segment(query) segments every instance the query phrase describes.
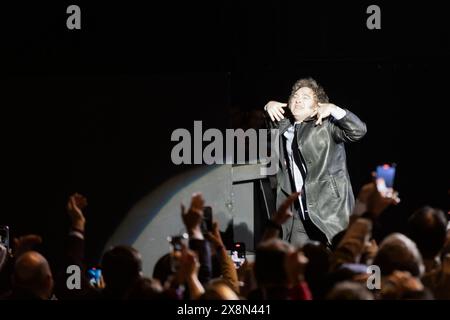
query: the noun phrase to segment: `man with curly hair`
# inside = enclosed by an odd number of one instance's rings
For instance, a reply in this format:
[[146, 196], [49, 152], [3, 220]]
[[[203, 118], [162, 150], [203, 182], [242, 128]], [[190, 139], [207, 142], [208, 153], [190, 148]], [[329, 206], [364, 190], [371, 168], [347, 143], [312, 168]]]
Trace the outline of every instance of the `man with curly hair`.
[[354, 113], [330, 103], [327, 95], [322, 87], [312, 78], [305, 78], [297, 81], [294, 85], [287, 104], [274, 101], [270, 101], [264, 108], [270, 119], [270, 127], [279, 129], [280, 142], [279, 163], [279, 169], [277, 175], [277, 208], [292, 192], [299, 192], [299, 196], [292, 209], [294, 213], [281, 227], [283, 239], [293, 244], [301, 246], [309, 240], [319, 241], [329, 246], [333, 237], [348, 226], [349, 218], [354, 206], [354, 197], [347, 168], [344, 143], [358, 141], [366, 134], [366, 125]]

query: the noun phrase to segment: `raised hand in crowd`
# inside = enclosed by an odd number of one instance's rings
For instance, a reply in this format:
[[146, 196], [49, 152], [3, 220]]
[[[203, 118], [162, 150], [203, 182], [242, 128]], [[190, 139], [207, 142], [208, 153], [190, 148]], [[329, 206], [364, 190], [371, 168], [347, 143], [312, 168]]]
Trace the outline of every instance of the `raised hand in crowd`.
[[212, 244], [215, 249], [217, 255], [219, 259], [221, 273], [222, 277], [233, 290], [234, 292], [239, 293], [240, 289], [239, 284], [238, 274], [233, 261], [228, 255], [226, 248], [224, 244], [221, 236], [219, 227], [218, 222], [214, 221], [213, 224], [213, 231], [207, 234], [207, 238]]
[[201, 193], [195, 193], [192, 195], [190, 207], [187, 211], [182, 203], [181, 206], [182, 220], [190, 237], [196, 239], [204, 239], [201, 229], [201, 225], [203, 217], [203, 210], [205, 201]]
[[288, 196], [284, 201], [279, 207], [272, 217], [264, 233], [261, 242], [278, 236], [282, 224], [283, 224], [291, 218], [292, 218], [293, 214], [290, 208], [298, 197], [300, 193], [299, 192], [295, 192]]
[[69, 197], [67, 205], [67, 211], [71, 220], [72, 228], [80, 231], [84, 233], [86, 220], [83, 211], [87, 205], [87, 198], [77, 193], [75, 193]]
[[368, 213], [372, 218], [377, 218], [385, 209], [391, 205], [396, 205], [401, 202], [398, 196], [398, 192], [394, 191], [391, 196], [384, 195], [378, 191], [375, 180], [371, 182], [366, 184], [361, 188], [361, 189], [358, 195], [355, 209], [356, 217], [364, 213]]
[[197, 256], [195, 252], [184, 247], [182, 251], [180, 268], [179, 273], [184, 275], [184, 281], [187, 285], [189, 290], [189, 294], [190, 298], [194, 300], [199, 298], [205, 291], [198, 277], [199, 270], [200, 268], [200, 264]]

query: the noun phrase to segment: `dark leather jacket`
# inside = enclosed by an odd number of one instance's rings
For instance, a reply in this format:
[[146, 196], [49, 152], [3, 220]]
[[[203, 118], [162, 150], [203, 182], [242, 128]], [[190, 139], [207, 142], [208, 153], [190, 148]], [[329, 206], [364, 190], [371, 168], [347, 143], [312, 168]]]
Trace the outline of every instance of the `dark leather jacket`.
[[[322, 125], [316, 125], [314, 120], [302, 122], [297, 133], [297, 139], [300, 151], [304, 159], [307, 170], [307, 175], [305, 181], [305, 190], [308, 210], [312, 221], [327, 237], [330, 243], [334, 235], [348, 226], [349, 218], [354, 206], [354, 197], [347, 168], [344, 143], [359, 141], [365, 134], [367, 129], [365, 123], [349, 110], [345, 110], [347, 114], [341, 119], [337, 120], [330, 116], [323, 120]], [[292, 193], [292, 188], [287, 167], [287, 162], [285, 158], [285, 143], [283, 133], [295, 122], [289, 109], [285, 108], [285, 118], [276, 123], [269, 120], [270, 127], [279, 129], [280, 148], [279, 157], [279, 169], [277, 175], [277, 208], [288, 195]], [[292, 221], [288, 221], [282, 227], [284, 240], [289, 233]]]

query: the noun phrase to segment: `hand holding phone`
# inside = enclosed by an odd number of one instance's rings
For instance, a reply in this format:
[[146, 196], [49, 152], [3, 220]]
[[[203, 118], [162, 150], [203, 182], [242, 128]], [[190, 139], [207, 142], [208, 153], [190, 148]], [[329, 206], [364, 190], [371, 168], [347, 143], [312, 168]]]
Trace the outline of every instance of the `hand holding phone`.
[[93, 267], [89, 269], [88, 270], [88, 275], [90, 285], [96, 288], [101, 288], [102, 286], [102, 273], [100, 268]]
[[392, 198], [394, 191], [394, 181], [396, 170], [396, 164], [389, 165], [391, 164], [385, 164], [377, 166], [376, 171], [376, 183], [378, 191], [385, 197]]
[[235, 242], [232, 247], [230, 251], [230, 256], [233, 261], [235, 265], [236, 269], [238, 269], [243, 265], [246, 260], [246, 250], [245, 243], [241, 242]]
[[188, 236], [186, 233], [182, 233], [184, 234], [171, 236], [167, 238], [170, 244], [170, 248], [171, 252], [176, 251], [181, 251], [183, 247], [184, 246], [182, 245], [187, 246]]
[[213, 220], [212, 207], [208, 206], [205, 206], [203, 209], [203, 218], [201, 224], [201, 229], [203, 234], [205, 235], [213, 231]]
[[380, 193], [383, 198], [393, 199], [396, 204], [400, 203], [400, 199], [398, 196], [398, 192], [394, 188], [394, 182], [396, 171], [396, 164], [395, 163], [391, 164], [385, 164], [377, 166], [375, 174], [375, 180], [378, 192]]
[[184, 233], [180, 235], [169, 236], [167, 239], [169, 241], [170, 245], [170, 267], [172, 272], [177, 272], [180, 266], [181, 251], [183, 250], [183, 247], [188, 247], [188, 234]]

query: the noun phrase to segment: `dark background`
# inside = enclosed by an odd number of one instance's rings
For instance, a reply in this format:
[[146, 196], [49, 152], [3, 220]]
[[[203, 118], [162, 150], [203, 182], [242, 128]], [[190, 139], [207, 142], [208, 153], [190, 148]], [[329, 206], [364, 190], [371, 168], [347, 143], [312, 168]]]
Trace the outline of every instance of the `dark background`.
[[[190, 166], [177, 167], [170, 162], [171, 132], [180, 127], [192, 129], [194, 120], [203, 120], [204, 127], [229, 128], [231, 110], [249, 111], [262, 108], [269, 99], [286, 101], [291, 86], [299, 77], [312, 76], [323, 84], [332, 102], [353, 111], [368, 124], [368, 133], [362, 141], [348, 147], [348, 162], [355, 191], [370, 178], [370, 171], [379, 163], [396, 162], [398, 166], [396, 185], [402, 199], [398, 216], [392, 218], [392, 230], [401, 229], [407, 216], [420, 205], [428, 204], [448, 210], [447, 126], [449, 54], [450, 29], [441, 2], [411, 3], [298, 1], [289, 3], [274, 1], [269, 3], [220, 1], [153, 4], [74, 1], [51, 4], [33, 3], [2, 4], [0, 20], [1, 50], [0, 88], [2, 167], [1, 182], [3, 191], [0, 224], [10, 224], [13, 234], [38, 233], [44, 237], [43, 249], [55, 262], [62, 249], [62, 240], [67, 230], [65, 203], [71, 193], [77, 191], [89, 197], [87, 235], [88, 259], [95, 262], [106, 240], [131, 206], [160, 183]], [[79, 4], [82, 12], [82, 30], [70, 32], [66, 27], [66, 7], [70, 4]], [[381, 8], [382, 30], [366, 29], [366, 7], [377, 3]]]

